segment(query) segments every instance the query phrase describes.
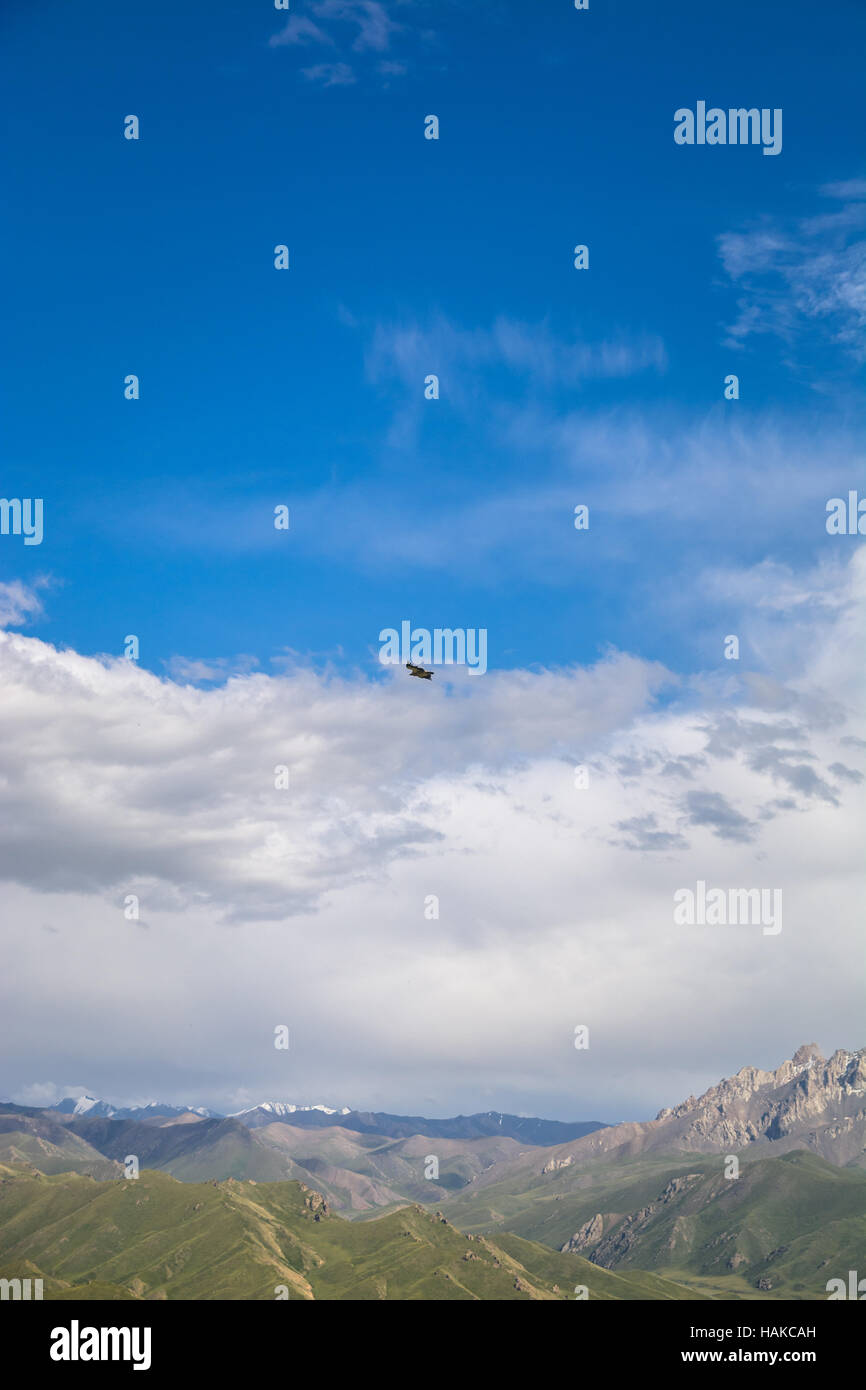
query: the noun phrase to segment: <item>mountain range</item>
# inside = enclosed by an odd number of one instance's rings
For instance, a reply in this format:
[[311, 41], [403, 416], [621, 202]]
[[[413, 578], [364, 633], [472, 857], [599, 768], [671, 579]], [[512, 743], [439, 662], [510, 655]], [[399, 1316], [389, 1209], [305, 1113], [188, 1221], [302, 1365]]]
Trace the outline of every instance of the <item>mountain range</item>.
[[[828, 1060], [810, 1043], [772, 1072], [749, 1067], [646, 1121], [607, 1126], [591, 1121], [572, 1124], [489, 1113], [439, 1120], [268, 1102], [224, 1118], [203, 1110], [151, 1105], [124, 1113], [90, 1097], [46, 1109], [0, 1104], [0, 1164], [19, 1177], [86, 1183], [76, 1193], [141, 1189], [143, 1177], [233, 1194], [229, 1206], [236, 1215], [240, 1190], [312, 1189], [332, 1217], [350, 1217], [349, 1227], [374, 1226], [407, 1210], [435, 1210], [466, 1237], [527, 1242], [533, 1251], [507, 1247], [525, 1270], [515, 1275], [548, 1294], [536, 1248], [618, 1274], [648, 1270], [697, 1296], [821, 1298], [826, 1279], [860, 1267], [866, 1247], [866, 1051], [836, 1051]], [[119, 1182], [129, 1155], [136, 1156], [142, 1176], [137, 1183]], [[0, 1204], [0, 1250], [8, 1239]], [[481, 1296], [469, 1279], [464, 1296]], [[156, 1187], [161, 1199], [175, 1187]], [[96, 1270], [79, 1272], [97, 1283]]]
[[[269, 1101], [225, 1117], [204, 1108], [152, 1104], [142, 1107], [116, 1107], [92, 1097], [68, 1098], [47, 1109], [0, 1104], [0, 1158], [16, 1136], [51, 1146], [79, 1164], [120, 1161], [131, 1152], [142, 1162], [188, 1181], [250, 1177], [258, 1181], [315, 1178], [335, 1207], [360, 1212], [398, 1200], [441, 1201], [464, 1189], [474, 1197], [489, 1185], [596, 1163], [662, 1153], [727, 1153], [774, 1156], [804, 1147], [837, 1166], [866, 1166], [866, 1051], [837, 1050], [826, 1060], [815, 1044], [806, 1044], [773, 1072], [747, 1066], [702, 1094], [660, 1111], [655, 1120], [605, 1126], [596, 1120], [570, 1123], [491, 1112], [440, 1119]], [[431, 1176], [428, 1156], [437, 1159], [438, 1176]]]
[[156, 1120], [189, 1117], [236, 1120], [252, 1130], [283, 1121], [302, 1128], [340, 1127], [359, 1133], [399, 1138], [421, 1133], [435, 1137], [470, 1140], [491, 1136], [509, 1137], [535, 1145], [557, 1145], [604, 1127], [601, 1120], [571, 1123], [491, 1112], [441, 1119], [352, 1110], [348, 1107], [334, 1108], [321, 1104], [303, 1105], [278, 1101], [266, 1101], [227, 1116], [204, 1107], [177, 1106], [153, 1102], [141, 1107], [118, 1107], [89, 1095], [69, 1097], [45, 1109], [44, 1113], [145, 1122]]

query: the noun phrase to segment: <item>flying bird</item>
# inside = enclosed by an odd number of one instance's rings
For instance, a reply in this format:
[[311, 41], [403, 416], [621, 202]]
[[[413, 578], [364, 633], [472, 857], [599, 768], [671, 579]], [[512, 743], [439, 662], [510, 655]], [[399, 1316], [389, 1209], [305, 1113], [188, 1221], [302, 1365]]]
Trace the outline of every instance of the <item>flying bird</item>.
[[430, 680], [434, 673], [407, 661], [406, 666], [410, 674], [415, 677]]

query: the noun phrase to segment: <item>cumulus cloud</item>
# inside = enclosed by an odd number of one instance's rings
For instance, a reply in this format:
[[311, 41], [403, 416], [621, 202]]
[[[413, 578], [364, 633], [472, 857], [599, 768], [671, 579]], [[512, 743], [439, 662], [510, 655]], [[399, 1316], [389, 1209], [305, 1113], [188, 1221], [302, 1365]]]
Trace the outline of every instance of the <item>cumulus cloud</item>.
[[[28, 639], [4, 639], [5, 700], [31, 700], [19, 731], [34, 742], [16, 752], [10, 724], [0, 738], [8, 778], [0, 797], [8, 810], [17, 806], [17, 829], [0, 858], [3, 875], [60, 889], [100, 890], [150, 882], [167, 902], [212, 901], [216, 911], [233, 917], [284, 916], [314, 906], [322, 893], [382, 868], [395, 854], [412, 851], [438, 833], [424, 816], [416, 787], [436, 771], [463, 773], [468, 765], [532, 757], [552, 746], [567, 750], [579, 739], [597, 738], [642, 705], [665, 680], [664, 668], [625, 656], [611, 656], [590, 671], [488, 674], [478, 697], [467, 686], [431, 690], [426, 704], [406, 702], [402, 671], [382, 682], [323, 676], [296, 666], [289, 675], [233, 677], [215, 692], [160, 679], [123, 660], [99, 662]], [[48, 865], [39, 846], [39, 828], [56, 830], [58, 842]], [[37, 785], [27, 778], [28, 758], [38, 756], [46, 775]], [[190, 662], [188, 675], [196, 680], [213, 678], [211, 665]], [[275, 791], [275, 768], [290, 768], [291, 790]], [[73, 754], [66, 744], [70, 724], [83, 737]], [[58, 695], [64, 701], [62, 726], [51, 707]], [[88, 804], [87, 817], [69, 814], [78, 801]]]
[[[236, 1092], [440, 1112], [491, 1107], [612, 1119], [675, 1101], [672, 1077], [688, 1056], [692, 1081], [725, 1050], [735, 1059], [767, 1062], [808, 1035], [855, 1045], [860, 1002], [842, 967], [855, 949], [860, 842], [853, 774], [862, 773], [862, 635], [852, 626], [864, 596], [861, 552], [832, 577], [844, 590], [838, 603], [802, 603], [786, 666], [784, 713], [766, 711], [761, 688], [712, 673], [676, 684], [662, 667], [616, 652], [589, 668], [503, 672], [420, 690], [399, 671], [347, 677], [294, 665], [283, 674], [246, 673], [206, 691], [156, 676], [122, 660], [96, 660], [15, 634], [0, 635], [0, 812], [9, 828], [0, 851], [0, 913], [6, 970], [0, 983], [0, 1007], [18, 1046], [4, 1085], [12, 1092], [67, 1067], [113, 1099], [145, 1094], [224, 1107]], [[672, 893], [701, 879], [713, 885], [781, 888], [785, 903], [782, 934], [675, 927]], [[148, 932], [123, 917], [127, 894], [137, 894]], [[293, 1050], [275, 1054], [273, 1026], [289, 1025]], [[573, 1050], [576, 1024], [591, 1026], [590, 1053]], [[277, 768], [288, 768], [289, 789], [274, 786]], [[576, 765], [589, 768], [589, 786], [575, 784]], [[431, 894], [438, 898], [439, 917], [424, 915]]]

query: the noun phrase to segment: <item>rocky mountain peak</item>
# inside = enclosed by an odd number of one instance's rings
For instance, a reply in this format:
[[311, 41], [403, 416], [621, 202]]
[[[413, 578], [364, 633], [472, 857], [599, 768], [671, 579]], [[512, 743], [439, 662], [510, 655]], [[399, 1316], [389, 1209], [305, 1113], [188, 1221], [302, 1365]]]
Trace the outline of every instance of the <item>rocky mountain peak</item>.
[[[852, 1053], [839, 1049], [827, 1060], [815, 1043], [804, 1044], [773, 1072], [745, 1066], [735, 1076], [724, 1079], [696, 1099], [691, 1096], [677, 1107], [660, 1111], [653, 1129], [661, 1123], [676, 1147], [704, 1150], [727, 1147], [735, 1151], [758, 1141], [795, 1141], [847, 1163], [862, 1153], [866, 1113], [866, 1049]], [[663, 1137], [656, 1129], [654, 1144]]]
[[[766, 1088], [775, 1089], [784, 1085], [801, 1072], [815, 1064], [829, 1066], [816, 1043], [801, 1045], [790, 1060], [785, 1061], [774, 1071], [764, 1071], [753, 1066], [744, 1066], [732, 1077], [724, 1078], [697, 1098], [692, 1095], [676, 1107], [661, 1109], [655, 1120], [666, 1120], [672, 1117], [680, 1118], [694, 1111], [718, 1106], [722, 1108], [734, 1101], [747, 1101], [757, 1092]], [[846, 1055], [838, 1053], [833, 1058]]]

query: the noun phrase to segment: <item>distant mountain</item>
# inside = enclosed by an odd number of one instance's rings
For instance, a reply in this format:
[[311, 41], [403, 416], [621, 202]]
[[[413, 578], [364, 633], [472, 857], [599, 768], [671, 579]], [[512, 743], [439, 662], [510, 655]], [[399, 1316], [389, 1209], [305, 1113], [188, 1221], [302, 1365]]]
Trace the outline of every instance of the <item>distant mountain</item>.
[[[50, 1137], [58, 1155], [66, 1149], [72, 1170], [97, 1174], [93, 1164], [109, 1162], [118, 1167], [129, 1154], [135, 1154], [142, 1168], [161, 1169], [186, 1182], [231, 1179], [263, 1181], [293, 1180], [314, 1181], [334, 1207], [355, 1215], [408, 1200], [437, 1205], [494, 1165], [521, 1154], [544, 1154], [543, 1149], [526, 1146], [502, 1134], [467, 1140], [452, 1140], [414, 1134], [405, 1139], [355, 1132], [336, 1126], [307, 1129], [272, 1118], [270, 1123], [250, 1127], [234, 1117], [192, 1120], [191, 1116], [130, 1120], [86, 1114], [61, 1116], [19, 1107], [0, 1107], [0, 1131], [5, 1130], [8, 1153], [29, 1158], [35, 1167], [52, 1172], [63, 1170], [60, 1159], [48, 1169], [39, 1162], [38, 1141]], [[437, 1164], [434, 1176], [428, 1161], [432, 1152]]]
[[495, 1136], [515, 1139], [526, 1145], [545, 1147], [564, 1143], [604, 1128], [603, 1122], [591, 1121], [570, 1123], [489, 1112], [443, 1119], [431, 1119], [421, 1116], [402, 1116], [381, 1112], [362, 1112], [346, 1109], [336, 1111], [321, 1107], [281, 1107], [272, 1102], [239, 1113], [234, 1117], [251, 1128], [273, 1124], [275, 1120], [306, 1128], [323, 1128], [335, 1126], [358, 1133], [394, 1138], [408, 1138], [419, 1133], [431, 1138], [472, 1140]]
[[203, 1107], [177, 1106], [153, 1103], [143, 1107], [118, 1107], [88, 1095], [78, 1098], [68, 1098], [47, 1109], [56, 1114], [144, 1121], [192, 1115], [210, 1119], [233, 1118], [252, 1130], [279, 1122], [305, 1128], [340, 1127], [361, 1134], [374, 1134], [392, 1138], [407, 1138], [421, 1133], [432, 1138], [470, 1140], [496, 1136], [515, 1139], [524, 1144], [543, 1147], [563, 1144], [605, 1127], [601, 1121], [564, 1122], [517, 1116], [499, 1112], [488, 1112], [442, 1119], [431, 1119], [421, 1116], [403, 1116], [382, 1112], [361, 1112], [345, 1107], [330, 1107], [324, 1104], [302, 1105], [281, 1101], [266, 1101], [227, 1116]]
[[[60, 1150], [64, 1135], [75, 1137], [79, 1147], [70, 1168], [95, 1173], [94, 1161], [107, 1160], [118, 1166], [130, 1154], [136, 1155], [141, 1167], [163, 1170], [186, 1182], [235, 1179], [313, 1181], [327, 1196], [333, 1207], [356, 1215], [409, 1200], [438, 1205], [498, 1165], [521, 1156], [538, 1160], [547, 1150], [510, 1137], [508, 1123], [498, 1124], [499, 1116], [443, 1122], [422, 1121], [418, 1123], [464, 1132], [469, 1138], [416, 1133], [413, 1122], [395, 1117], [394, 1128], [407, 1130], [406, 1138], [382, 1133], [370, 1121], [363, 1132], [345, 1127], [352, 1116], [334, 1117], [317, 1112], [309, 1128], [296, 1119], [312, 1119], [311, 1111], [280, 1116], [275, 1108], [260, 1108], [239, 1117], [202, 1118], [188, 1112], [158, 1118], [148, 1109], [141, 1120], [94, 1114], [94, 1106], [79, 1115], [0, 1105], [0, 1123], [8, 1133], [8, 1143], [39, 1167], [38, 1139], [50, 1132]], [[60, 1171], [58, 1164], [44, 1171]]]
[[48, 1108], [54, 1110], [60, 1114], [88, 1114], [103, 1116], [111, 1116], [116, 1113], [113, 1107], [107, 1103], [89, 1095], [66, 1098], [54, 1106]]
[[560, 1253], [510, 1235], [492, 1239], [467, 1237], [435, 1214], [415, 1205], [361, 1224], [351, 1224], [332, 1214], [321, 1194], [299, 1183], [258, 1184], [234, 1182], [194, 1185], [178, 1183], [166, 1174], [144, 1171], [137, 1180], [100, 1183], [72, 1174], [44, 1178], [7, 1166], [0, 1169], [0, 1278], [42, 1277], [46, 1301], [82, 1297], [116, 1300], [273, 1300], [279, 1296], [302, 1300], [561, 1301], [573, 1299], [575, 1282], [587, 1285], [589, 1300], [692, 1299], [700, 1295], [656, 1275], [631, 1271], [616, 1275], [575, 1255]]
[[123, 1119], [137, 1119], [142, 1120], [167, 1117], [178, 1117], [188, 1113], [208, 1118], [216, 1116], [217, 1112], [213, 1112], [203, 1107], [174, 1106], [156, 1102], [152, 1102], [142, 1107], [116, 1107], [107, 1102], [88, 1095], [76, 1098], [70, 1097], [46, 1109], [58, 1114]]
[[276, 1119], [279, 1120], [297, 1116], [292, 1123], [302, 1123], [302, 1116], [312, 1112], [326, 1116], [345, 1116], [351, 1113], [347, 1106], [339, 1109], [328, 1107], [321, 1103], [306, 1106], [276, 1101], [267, 1101], [232, 1114], [232, 1118], [238, 1118], [252, 1127], [260, 1123], [268, 1124]]
[[119, 1176], [120, 1165], [112, 1161], [72, 1131], [60, 1120], [44, 1114], [9, 1104], [0, 1107], [0, 1163], [19, 1163], [46, 1174], [74, 1172], [102, 1179]]
[[[758, 1157], [808, 1149], [838, 1166], [866, 1166], [866, 1052], [837, 1051], [828, 1061], [809, 1043], [773, 1072], [747, 1067], [695, 1097], [660, 1112], [655, 1120], [606, 1126], [594, 1121], [568, 1123], [489, 1112], [439, 1119], [270, 1100], [228, 1117], [172, 1105], [116, 1108], [89, 1095], [45, 1111], [0, 1105], [0, 1114], [17, 1114], [22, 1153], [43, 1137], [26, 1117], [44, 1115], [67, 1126], [94, 1153], [115, 1162], [134, 1152], [142, 1166], [165, 1170], [186, 1181], [309, 1179], [324, 1190], [335, 1208], [360, 1213], [401, 1201], [474, 1203], [466, 1218], [471, 1229], [490, 1201], [497, 1225], [503, 1216], [531, 1210], [537, 1201], [548, 1209], [551, 1192], [564, 1193], [585, 1184], [582, 1174], [590, 1166], [659, 1157], [674, 1176], [667, 1158], [685, 1154], [741, 1153]], [[527, 1214], [525, 1232], [535, 1232], [534, 1219]]]

